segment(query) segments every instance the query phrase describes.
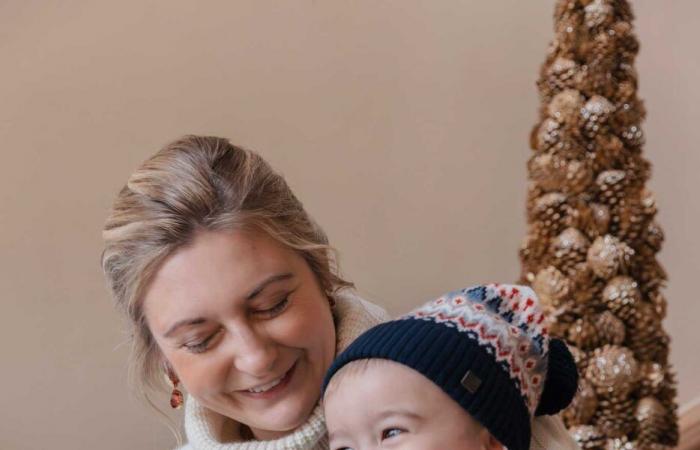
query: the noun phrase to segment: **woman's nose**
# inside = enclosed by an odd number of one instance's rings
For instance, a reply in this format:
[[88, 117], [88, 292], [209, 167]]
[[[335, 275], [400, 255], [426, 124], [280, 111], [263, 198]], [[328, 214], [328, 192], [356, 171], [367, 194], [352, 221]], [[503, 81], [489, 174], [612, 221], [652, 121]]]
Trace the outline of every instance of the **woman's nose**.
[[235, 349], [234, 362], [236, 369], [240, 371], [256, 377], [263, 377], [270, 374], [274, 368], [275, 362], [278, 355], [277, 345], [268, 337], [252, 329], [245, 330], [238, 334], [237, 338], [233, 340], [232, 344]]

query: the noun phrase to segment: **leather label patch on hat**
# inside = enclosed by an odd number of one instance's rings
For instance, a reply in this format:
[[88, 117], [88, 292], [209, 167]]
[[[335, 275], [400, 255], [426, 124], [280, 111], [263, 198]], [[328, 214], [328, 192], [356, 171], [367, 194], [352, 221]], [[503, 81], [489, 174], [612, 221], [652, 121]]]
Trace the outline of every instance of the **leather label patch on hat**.
[[466, 372], [461, 381], [461, 385], [471, 393], [471, 394], [475, 394], [479, 387], [482, 381], [479, 377], [470, 370]]

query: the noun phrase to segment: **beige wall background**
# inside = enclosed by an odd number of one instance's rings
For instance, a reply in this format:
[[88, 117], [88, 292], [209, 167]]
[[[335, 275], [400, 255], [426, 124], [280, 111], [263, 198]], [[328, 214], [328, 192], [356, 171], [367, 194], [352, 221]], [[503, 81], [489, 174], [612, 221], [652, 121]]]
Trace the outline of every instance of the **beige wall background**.
[[[3, 303], [0, 318], [0, 449], [147, 449], [172, 447], [175, 439], [150, 411], [127, 394], [125, 334], [103, 286], [99, 264], [101, 226], [114, 195], [140, 161], [171, 139], [186, 133], [224, 135], [261, 153], [282, 172], [340, 250], [345, 273], [357, 282], [360, 292], [398, 313], [447, 290], [486, 280], [514, 280], [518, 272], [517, 247], [524, 233], [525, 162], [529, 155], [527, 140], [538, 106], [534, 82], [551, 34], [552, 1], [369, 1], [298, 0], [294, 1], [0, 1], [0, 294]], [[672, 358], [679, 373], [681, 404], [700, 395], [698, 271], [700, 215], [700, 154], [695, 147], [700, 138], [700, 61], [697, 57], [699, 3], [692, 0], [665, 2], [641, 0], [634, 3], [642, 49], [637, 65], [648, 110], [646, 154], [655, 165], [651, 188], [656, 192], [667, 242], [660, 258], [670, 273], [668, 329], [674, 339]]]

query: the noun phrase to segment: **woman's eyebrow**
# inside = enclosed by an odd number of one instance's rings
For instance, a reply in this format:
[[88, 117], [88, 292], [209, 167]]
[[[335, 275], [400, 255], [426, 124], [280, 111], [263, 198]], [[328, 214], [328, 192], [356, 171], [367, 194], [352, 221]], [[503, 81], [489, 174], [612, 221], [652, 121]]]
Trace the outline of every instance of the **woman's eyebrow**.
[[276, 282], [287, 280], [293, 277], [293, 275], [290, 271], [285, 273], [283, 273], [272, 275], [265, 279], [254, 288], [250, 293], [246, 295], [245, 300], [249, 301], [253, 299], [263, 291], [267, 286]]
[[[265, 288], [271, 284], [293, 278], [294, 275], [290, 272], [284, 272], [286, 273], [275, 274], [270, 276], [257, 285], [250, 293], [246, 295], [245, 300], [250, 301], [260, 294]], [[168, 330], [163, 336], [167, 338], [171, 337], [180, 327], [187, 326], [198, 325], [207, 321], [203, 318], [194, 318], [192, 319], [185, 319], [177, 322], [172, 326]]]
[[168, 338], [172, 336], [178, 328], [185, 326], [197, 325], [205, 322], [205, 318], [196, 318], [192, 319], [185, 319], [177, 322], [172, 326], [169, 329], [164, 335], [164, 337]]

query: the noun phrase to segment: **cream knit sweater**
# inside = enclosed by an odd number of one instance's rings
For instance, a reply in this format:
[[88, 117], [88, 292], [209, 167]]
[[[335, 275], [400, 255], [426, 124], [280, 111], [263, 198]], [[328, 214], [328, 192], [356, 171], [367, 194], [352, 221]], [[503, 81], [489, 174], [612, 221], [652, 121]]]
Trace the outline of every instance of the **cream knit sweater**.
[[[277, 440], [267, 441], [221, 442], [221, 438], [224, 434], [224, 426], [227, 422], [226, 418], [201, 406], [192, 397], [188, 397], [186, 402], [185, 417], [185, 429], [188, 443], [179, 450], [329, 450], [328, 439], [321, 406], [315, 408], [305, 424], [291, 434]], [[390, 318], [382, 308], [359, 298], [353, 291], [346, 289], [336, 296], [337, 303], [334, 312], [337, 340], [336, 352], [340, 353], [357, 337], [369, 328]], [[575, 450], [580, 449], [566, 431], [560, 419], [553, 416], [546, 416], [533, 420], [531, 450]]]

